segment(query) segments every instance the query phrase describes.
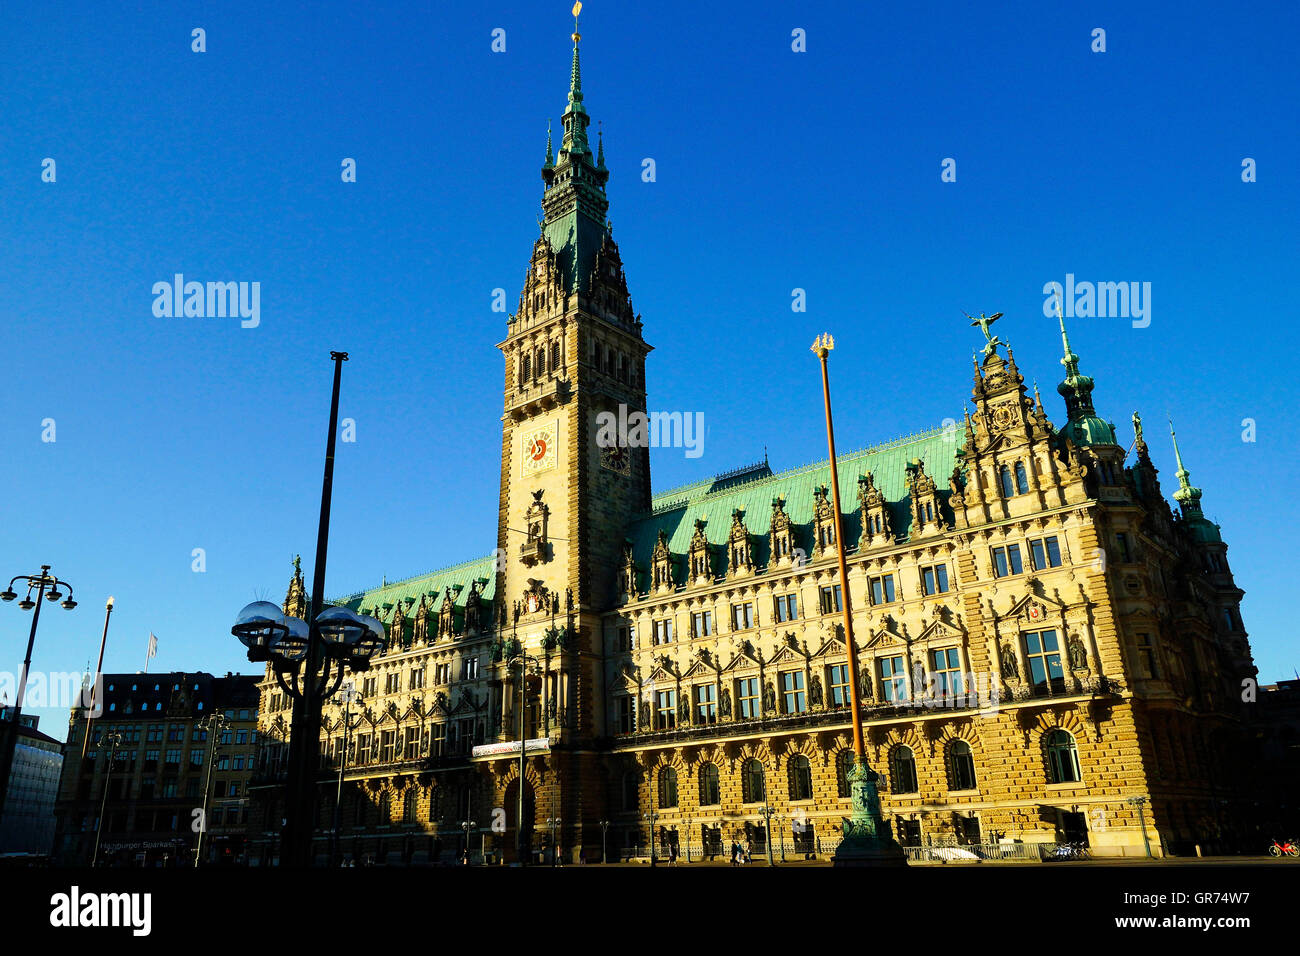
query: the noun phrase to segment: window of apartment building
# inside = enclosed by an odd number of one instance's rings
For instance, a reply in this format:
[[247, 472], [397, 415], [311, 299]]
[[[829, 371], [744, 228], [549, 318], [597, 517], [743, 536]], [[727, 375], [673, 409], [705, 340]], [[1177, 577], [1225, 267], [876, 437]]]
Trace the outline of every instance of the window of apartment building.
[[911, 748], [905, 745], [898, 745], [891, 750], [889, 762], [891, 780], [891, 792], [897, 794], [908, 794], [918, 792], [916, 763], [914, 753]]
[[964, 696], [965, 690], [958, 648], [952, 647], [929, 651], [930, 667], [936, 694], [941, 698]]
[[737, 703], [739, 716], [743, 719], [757, 719], [760, 715], [760, 693], [758, 677], [750, 677], [737, 680]]
[[1048, 734], [1044, 740], [1044, 747], [1048, 760], [1049, 782], [1056, 784], [1081, 782], [1081, 772], [1075, 738], [1065, 730], [1057, 729]]
[[922, 567], [921, 576], [924, 594], [928, 596], [948, 592], [949, 588], [947, 571], [945, 564], [937, 564], [932, 566]]
[[993, 547], [992, 552], [992, 557], [995, 574], [998, 578], [1023, 573], [1023, 566], [1019, 544], [1011, 544], [1005, 546]]
[[371, 676], [363, 679], [362, 694], [362, 698], [374, 698], [377, 694], [377, 677]]
[[840, 585], [826, 586], [820, 588], [820, 605], [822, 614], [838, 612], [842, 611], [842, 594]]
[[672, 690], [656, 691], [656, 729], [671, 729], [675, 727], [676, 721], [676, 691]]
[[732, 605], [732, 629], [737, 631], [753, 628], [756, 624], [752, 601], [738, 604]]
[[907, 699], [907, 681], [905, 664], [903, 656], [891, 656], [878, 659], [878, 668], [881, 692], [884, 700], [891, 702], [900, 702]]
[[848, 706], [850, 702], [849, 673], [847, 664], [838, 664], [829, 666], [828, 673], [829, 701], [832, 707]]
[[393, 694], [400, 691], [400, 673], [393, 672], [385, 675], [385, 694]]
[[807, 800], [811, 799], [813, 795], [811, 765], [808, 757], [802, 754], [795, 754], [788, 760], [788, 780], [789, 796], [792, 801]]
[[633, 697], [629, 695], [620, 695], [615, 698], [615, 721], [618, 734], [629, 734], [635, 731], [635, 702]]
[[1015, 495], [1010, 468], [1006, 465], [1001, 465], [999, 469], [999, 484], [1001, 493], [1004, 498], [1009, 498]]
[[409, 689], [414, 690], [423, 689], [425, 680], [425, 671], [423, 667], [413, 669], [410, 673], [409, 684]]
[[632, 652], [634, 649], [634, 627], [630, 626], [620, 626], [618, 629], [618, 644], [617, 649], [621, 652]]
[[442, 756], [446, 750], [446, 724], [433, 724], [432, 730], [430, 756]]
[[367, 734], [359, 734], [356, 739], [356, 762], [359, 764], [367, 764], [370, 760], [370, 752], [371, 736]]
[[786, 595], [776, 596], [775, 601], [775, 613], [776, 621], [782, 623], [796, 620], [798, 616], [798, 608], [797, 595], [792, 593]]
[[1052, 535], [1037, 539], [1033, 539], [1029, 543], [1032, 567], [1036, 570], [1042, 570], [1061, 566], [1061, 555], [1057, 537]]
[[1030, 491], [1027, 475], [1027, 471], [1025, 465], [1021, 462], [1017, 462], [1014, 469], [1016, 488], [1017, 494], [1026, 494]]
[[712, 683], [696, 685], [693, 689], [696, 722], [702, 724], [716, 723], [717, 715], [716, 686]]
[[441, 685], [450, 683], [450, 674], [451, 672], [450, 663], [443, 662], [435, 665], [435, 684]]
[[714, 633], [713, 626], [712, 611], [707, 611], [694, 612], [692, 615], [692, 636], [696, 638], [709, 636]]
[[701, 766], [699, 776], [700, 806], [716, 806], [720, 804], [720, 775], [717, 765], [711, 762], [706, 762]]
[[178, 749], [170, 749], [166, 751], [165, 758], [166, 764], [177, 766], [181, 763], [181, 751]]
[[1115, 535], [1118, 559], [1122, 563], [1129, 563], [1132, 559], [1132, 550], [1129, 537], [1126, 533], [1120, 532]]
[[1029, 678], [1037, 690], [1051, 689], [1056, 690], [1063, 689], [1064, 675], [1061, 663], [1059, 644], [1055, 630], [1049, 629], [1041, 631], [1025, 633], [1024, 637]]
[[223, 729], [220, 735], [220, 744], [224, 746], [230, 745], [233, 741], [234, 734], [232, 729]]
[[161, 743], [163, 738], [163, 725], [156, 724], [148, 726], [147, 743]]
[[877, 605], [894, 602], [895, 598], [895, 587], [892, 573], [870, 578], [870, 585], [873, 605]]
[[167, 739], [168, 743], [176, 743], [183, 742], [185, 729], [183, 726], [178, 726], [174, 725], [168, 728]]
[[802, 670], [782, 672], [779, 676], [783, 705], [783, 712], [787, 714], [798, 714], [806, 711], [806, 699], [804, 683], [804, 674]]
[[977, 780], [971, 747], [966, 741], [958, 739], [951, 742], [948, 749], [949, 785], [951, 790], [973, 790], [977, 788]]
[[160, 751], [156, 749], [148, 749], [145, 753], [145, 770], [151, 770], [156, 769], [157, 764], [160, 755]]
[[1144, 677], [1157, 680], [1160, 676], [1157, 664], [1155, 647], [1152, 637], [1149, 633], [1138, 633], [1136, 637], [1138, 656], [1138, 663]]
[[415, 727], [405, 728], [404, 759], [409, 760], [417, 759], [420, 755], [420, 737], [419, 728]]
[[461, 677], [462, 680], [477, 680], [479, 673], [479, 660], [476, 656], [462, 660]]
[[660, 645], [670, 643], [673, 638], [672, 618], [652, 622], [653, 624], [653, 641], [655, 645]]
[[391, 730], [386, 730], [381, 732], [380, 741], [380, 762], [391, 762], [394, 758], [395, 732]]

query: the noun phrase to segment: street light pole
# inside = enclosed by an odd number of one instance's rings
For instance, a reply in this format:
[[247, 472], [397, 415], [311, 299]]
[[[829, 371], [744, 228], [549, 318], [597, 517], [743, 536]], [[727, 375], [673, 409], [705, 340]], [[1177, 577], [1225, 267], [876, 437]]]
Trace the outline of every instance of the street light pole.
[[655, 867], [657, 863], [656, 854], [656, 843], [657, 841], [656, 822], [657, 817], [653, 804], [648, 811], [643, 814], [643, 818], [649, 821], [651, 850], [650, 863], [651, 867]]
[[92, 868], [97, 866], [102, 834], [106, 824], [105, 816], [106, 806], [112, 775], [116, 752], [122, 741], [122, 734], [113, 732], [105, 737], [103, 741], [111, 744], [107, 757], [106, 776], [101, 801], [100, 813], [96, 829], [96, 836], [94, 850], [91, 863]]
[[1145, 823], [1144, 807], [1148, 799], [1144, 796], [1135, 796], [1126, 799], [1126, 802], [1137, 807], [1147, 858], [1153, 858], [1152, 852]]
[[606, 836], [610, 821], [603, 819], [598, 822], [602, 832], [602, 864], [607, 863], [606, 840]]
[[354, 681], [348, 680], [342, 684], [339, 693], [339, 698], [344, 704], [343, 722], [344, 736], [337, 783], [336, 798], [333, 817], [330, 861], [332, 866], [338, 866], [340, 817], [341, 811], [341, 800], [344, 776], [348, 755], [350, 727], [350, 705], [359, 698]]
[[828, 373], [828, 355], [834, 346], [833, 338], [824, 332], [813, 342], [812, 349], [818, 356], [821, 366], [826, 426], [827, 431], [837, 560], [842, 593], [842, 606], [849, 673], [850, 703], [855, 760], [847, 775], [851, 792], [851, 817], [844, 822], [844, 838], [836, 852], [835, 865], [889, 864], [906, 865], [905, 853], [893, 838], [884, 833], [874, 773], [867, 764], [862, 723], [857, 651], [853, 633], [850, 589], [848, 579]]
[[520, 865], [527, 865], [529, 861], [525, 849], [524, 814], [525, 761], [526, 739], [525, 716], [527, 699], [526, 692], [526, 671], [529, 661], [536, 667], [538, 660], [521, 652], [514, 655], [509, 661], [509, 665], [517, 665], [519, 669], [518, 691], [516, 705], [518, 711], [519, 745], [517, 808], [517, 852]]
[[208, 805], [211, 786], [211, 779], [219, 735], [226, 719], [224, 713], [214, 712], [198, 723], [209, 734], [208, 763], [205, 779], [202, 810], [200, 817], [200, 828], [195, 850], [195, 868], [200, 866], [203, 838], [208, 826]]

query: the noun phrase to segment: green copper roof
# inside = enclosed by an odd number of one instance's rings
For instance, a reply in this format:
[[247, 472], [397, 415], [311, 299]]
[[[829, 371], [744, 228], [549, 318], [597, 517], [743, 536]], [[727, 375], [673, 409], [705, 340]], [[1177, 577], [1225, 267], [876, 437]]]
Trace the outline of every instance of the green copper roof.
[[[782, 496], [786, 513], [795, 525], [804, 527], [796, 546], [810, 549], [815, 489], [831, 480], [828, 460], [775, 474], [763, 465], [736, 476], [693, 483], [654, 495], [651, 511], [634, 522], [629, 534], [637, 562], [646, 569], [661, 529], [667, 533], [669, 549], [679, 556], [688, 552], [696, 518], [706, 518], [705, 535], [711, 544], [726, 543], [734, 509], [743, 509], [753, 545], [755, 566], [767, 565], [773, 497]], [[922, 458], [927, 474], [934, 478], [944, 500], [948, 497], [947, 482], [956, 463], [958, 433], [940, 428], [839, 456], [838, 469], [845, 540], [851, 546], [856, 544], [861, 533], [857, 478], [868, 471], [873, 473], [875, 484], [889, 502], [896, 537], [906, 537], [911, 521], [909, 498], [905, 483], [907, 463]]]
[[[341, 597], [328, 603], [375, 615], [386, 621], [390, 618], [392, 607], [401, 602], [405, 613], [410, 616], [418, 606], [422, 595], [428, 596], [430, 610], [435, 612], [441, 609], [446, 588], [459, 585], [461, 589], [455, 598], [455, 607], [463, 609], [470, 592], [470, 585], [477, 580], [486, 580], [480, 597], [486, 602], [492, 599], [495, 588], [495, 559], [491, 555], [439, 570]], [[406, 602], [411, 601], [408, 611]], [[377, 607], [380, 613], [374, 614]]]

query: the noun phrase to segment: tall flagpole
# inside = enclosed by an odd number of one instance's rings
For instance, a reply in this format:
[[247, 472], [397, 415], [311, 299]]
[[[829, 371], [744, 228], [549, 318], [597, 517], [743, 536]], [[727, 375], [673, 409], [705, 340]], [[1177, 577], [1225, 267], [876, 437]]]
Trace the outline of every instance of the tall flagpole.
[[114, 607], [114, 596], [109, 596], [106, 603], [106, 610], [98, 658], [91, 685], [91, 696], [88, 701], [84, 697], [82, 702], [87, 708], [87, 716], [84, 736], [82, 757], [85, 758], [91, 733], [91, 725], [93, 721], [96, 707], [102, 707], [99, 692], [100, 681], [110, 617]]
[[849, 693], [855, 757], [853, 766], [847, 774], [851, 797], [851, 817], [844, 819], [844, 835], [834, 857], [834, 866], [885, 865], [906, 865], [906, 856], [900, 845], [884, 830], [874, 773], [867, 764], [861, 716], [860, 681], [856, 646], [854, 638], [833, 426], [828, 369], [828, 354], [834, 347], [833, 337], [823, 332], [810, 347], [818, 356], [821, 364], [825, 417], [827, 430], [836, 550], [842, 594], [842, 606], [849, 673]]

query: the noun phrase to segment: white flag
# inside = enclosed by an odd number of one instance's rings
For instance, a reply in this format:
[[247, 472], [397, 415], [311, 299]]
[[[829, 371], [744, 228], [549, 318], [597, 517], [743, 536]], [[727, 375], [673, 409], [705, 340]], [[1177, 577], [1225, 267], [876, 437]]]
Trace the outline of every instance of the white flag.
[[157, 646], [157, 639], [150, 631], [147, 653], [147, 659], [156, 656]]

